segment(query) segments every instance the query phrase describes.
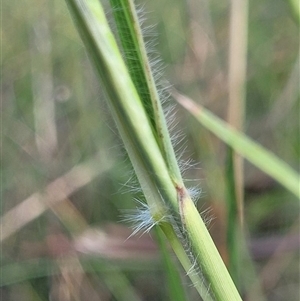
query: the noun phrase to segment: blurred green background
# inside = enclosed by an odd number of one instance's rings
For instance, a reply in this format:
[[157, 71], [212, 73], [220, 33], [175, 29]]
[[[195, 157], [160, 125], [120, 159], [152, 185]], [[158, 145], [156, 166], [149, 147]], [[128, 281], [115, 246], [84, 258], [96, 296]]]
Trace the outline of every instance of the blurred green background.
[[[131, 226], [121, 221], [124, 210], [136, 208], [141, 193], [133, 182], [131, 167], [105, 102], [104, 94], [75, 29], [64, 0], [2, 1], [2, 90], [1, 117], [2, 122], [1, 193], [2, 236], [1, 253], [1, 300], [58, 300], [169, 300], [159, 253], [152, 235], [135, 236], [128, 239]], [[300, 145], [299, 136], [299, 18], [287, 1], [255, 0], [249, 3], [249, 17], [246, 92], [245, 132], [299, 172]], [[228, 68], [230, 1], [202, 0], [178, 1], [136, 1], [148, 12], [146, 24], [156, 24], [156, 50], [165, 66], [164, 77], [177, 89], [203, 104], [222, 118], [226, 118], [228, 102]], [[249, 164], [245, 163], [244, 180], [245, 202], [245, 222], [249, 249], [267, 301], [299, 300], [299, 204], [295, 197], [267, 176]], [[191, 159], [198, 164], [187, 169], [186, 176], [191, 186], [199, 186], [202, 191], [198, 204], [200, 212], [209, 209], [208, 217], [214, 217], [210, 231], [225, 261], [227, 260], [226, 233], [226, 185], [225, 146], [196, 123], [181, 107], [175, 107], [175, 118], [183, 137], [183, 143], [179, 143], [183, 159]], [[182, 272], [183, 282], [190, 300], [198, 300], [197, 295]], [[248, 270], [244, 268], [243, 275], [246, 283]]]

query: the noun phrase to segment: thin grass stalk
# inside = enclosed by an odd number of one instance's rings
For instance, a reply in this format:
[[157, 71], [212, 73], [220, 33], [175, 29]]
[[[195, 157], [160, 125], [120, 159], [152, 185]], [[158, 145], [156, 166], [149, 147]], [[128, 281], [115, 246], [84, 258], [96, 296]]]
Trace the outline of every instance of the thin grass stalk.
[[[237, 130], [243, 132], [244, 116], [245, 116], [246, 90], [247, 48], [248, 24], [248, 0], [231, 0], [230, 25], [229, 62], [229, 94], [228, 117], [228, 123]], [[236, 153], [232, 148], [227, 148], [227, 154], [226, 171], [227, 187], [228, 191], [227, 196], [228, 209], [227, 220], [227, 245], [229, 257], [229, 270], [238, 288], [241, 289], [242, 277], [241, 271], [242, 257], [240, 239], [243, 239], [242, 236], [244, 225], [244, 161], [243, 157]]]
[[232, 149], [228, 147], [227, 151], [226, 166], [225, 170], [226, 178], [226, 188], [227, 220], [226, 235], [226, 239], [228, 254], [229, 261], [228, 268], [234, 281], [236, 286], [241, 290], [241, 285], [242, 281], [240, 273], [241, 257], [242, 256], [240, 246], [240, 235], [237, 234], [242, 231], [241, 226], [238, 222], [238, 218], [237, 211], [238, 204], [236, 191], [236, 187], [234, 163], [234, 155]]
[[171, 218], [176, 224], [177, 230], [185, 232], [191, 249], [196, 258], [195, 264], [199, 266], [209, 286], [214, 299], [218, 301], [232, 301], [241, 299], [215, 246], [193, 202], [182, 184], [174, 183], [171, 172], [159, 147], [149, 119], [120, 54], [117, 45], [108, 25], [101, 5], [95, 7], [95, 1], [87, 1], [92, 6], [86, 6], [83, 0], [66, 0], [78, 30], [88, 50], [97, 71], [106, 89], [110, 107], [120, 133], [150, 208], [154, 221], [158, 222], [171, 211], [175, 216]]
[[[236, 286], [243, 292], [248, 291], [250, 285], [252, 288], [252, 296], [256, 297], [252, 300], [265, 301], [264, 294], [261, 287], [261, 283], [257, 279], [259, 278], [257, 274], [250, 254], [248, 248], [245, 236], [246, 227], [241, 228], [237, 221], [237, 203], [235, 200], [236, 195], [235, 192], [235, 183], [234, 178], [232, 148], [229, 148], [227, 156], [226, 173], [227, 191], [226, 195], [228, 215], [227, 224], [227, 242], [229, 257], [229, 269]], [[244, 270], [247, 270], [247, 277], [245, 277]]]
[[[245, 96], [246, 88], [245, 84], [246, 80], [247, 58], [247, 47], [248, 25], [248, 0], [231, 0], [230, 27], [229, 62], [229, 95], [228, 118], [228, 122], [231, 126], [239, 131], [243, 131], [243, 127], [245, 111], [245, 103], [246, 101]], [[234, 152], [232, 153], [233, 159], [232, 159], [234, 175], [235, 183], [235, 190], [237, 205], [238, 222], [240, 223], [240, 227], [243, 227], [244, 213], [243, 214], [244, 200], [244, 183], [243, 158]]]
[[39, 7], [37, 16], [35, 16], [34, 29], [32, 33], [30, 54], [31, 56], [31, 73], [34, 108], [35, 141], [40, 156], [45, 164], [49, 163], [57, 149], [57, 130], [55, 120], [55, 100], [53, 96], [54, 92], [53, 76], [52, 71], [52, 44], [49, 25], [51, 24], [50, 20], [49, 6], [47, 2], [43, 2]]
[[168, 294], [170, 298], [170, 300], [178, 301], [182, 301], [187, 300], [185, 292], [181, 283], [180, 275], [176, 266], [170, 257], [170, 254], [165, 240], [165, 236], [161, 228], [157, 226], [158, 227], [155, 227], [156, 240], [161, 251], [162, 256], [164, 265], [164, 271], [165, 269], [168, 290]]

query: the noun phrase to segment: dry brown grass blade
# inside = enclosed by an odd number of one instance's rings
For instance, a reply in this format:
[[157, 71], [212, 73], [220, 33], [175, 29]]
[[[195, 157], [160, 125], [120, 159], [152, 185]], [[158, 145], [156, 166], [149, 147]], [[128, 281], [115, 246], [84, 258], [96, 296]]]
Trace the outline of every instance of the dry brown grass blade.
[[[0, 220], [0, 226], [2, 230], [1, 237], [1, 242], [3, 241], [18, 231], [27, 224], [37, 218], [49, 208], [66, 199], [75, 192], [89, 183], [102, 173], [111, 168], [112, 162], [106, 158], [103, 161], [98, 154], [97, 156], [89, 161], [78, 165], [73, 168], [68, 172], [55, 180], [48, 185], [43, 192], [36, 192], [6, 213]], [[100, 162], [102, 163], [100, 167]]]

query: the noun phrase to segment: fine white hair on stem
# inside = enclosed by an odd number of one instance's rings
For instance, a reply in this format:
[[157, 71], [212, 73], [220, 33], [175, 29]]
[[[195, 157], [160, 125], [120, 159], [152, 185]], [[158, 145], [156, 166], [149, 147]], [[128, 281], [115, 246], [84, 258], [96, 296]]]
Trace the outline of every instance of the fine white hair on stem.
[[197, 186], [195, 186], [187, 188], [189, 194], [191, 198], [195, 205], [197, 203], [201, 195], [201, 188]]
[[216, 218], [212, 215], [212, 210], [214, 210], [210, 207], [206, 208], [205, 210], [201, 211], [201, 217], [207, 228], [209, 228], [211, 226], [211, 222]]
[[207, 286], [201, 270], [201, 269], [197, 263], [197, 260], [198, 256], [194, 256], [191, 252], [189, 257], [192, 263], [189, 269], [186, 273], [187, 276], [192, 277], [197, 275], [198, 277], [199, 275], [197, 282], [194, 282], [189, 285], [194, 287], [197, 286], [199, 287], [199, 283], [201, 280], [201, 284], [200, 287], [202, 287], [201, 292], [202, 290], [202, 294], [206, 294], [207, 292]]
[[120, 165], [119, 169], [122, 169], [123, 175], [122, 174], [122, 179], [119, 184], [120, 184], [120, 186], [114, 194], [126, 194], [128, 193], [136, 195], [136, 196], [141, 194], [142, 190], [135, 173], [131, 163], [128, 157], [126, 155], [125, 157], [125, 152], [124, 145], [122, 145], [120, 155], [123, 159]]
[[180, 169], [183, 174], [187, 171], [191, 169], [196, 170], [196, 169], [200, 169], [199, 167], [199, 163], [194, 161], [194, 160], [190, 158], [186, 160], [181, 160], [178, 162]]
[[208, 296], [214, 297], [214, 294], [212, 290], [211, 289], [211, 285], [209, 282], [206, 286], [206, 292], [205, 296], [207, 297]]
[[[184, 135], [179, 131], [173, 129], [177, 128], [178, 119], [175, 116], [175, 106], [170, 106], [168, 103], [168, 99], [170, 98], [170, 94], [171, 86], [169, 82], [165, 80], [163, 76], [164, 72], [164, 65], [158, 54], [156, 50], [157, 42], [155, 30], [155, 26], [146, 24], [147, 16], [145, 12], [144, 5], [138, 5], [136, 9], [138, 18], [140, 25], [145, 46], [146, 50], [149, 60], [150, 66], [159, 97], [160, 101], [163, 105], [163, 109], [165, 117], [167, 121], [168, 129], [171, 134], [171, 141], [177, 157], [181, 157], [183, 153], [184, 143]], [[128, 60], [138, 59], [132, 55], [132, 51], [137, 51], [134, 49], [125, 51], [123, 54]], [[145, 93], [145, 97], [148, 91], [140, 91], [141, 93]], [[113, 10], [120, 9], [122, 8], [113, 8]], [[132, 64], [130, 68], [134, 68]]]
[[[184, 156], [184, 149], [186, 146], [184, 142], [185, 137], [181, 131], [177, 131], [179, 122], [175, 110], [175, 106], [170, 106], [169, 102], [170, 98], [170, 84], [163, 79], [164, 66], [155, 49], [156, 45], [155, 35], [153, 30], [154, 26], [148, 26], [145, 22], [145, 15], [143, 8], [139, 8], [138, 15], [142, 31], [144, 42], [149, 60], [150, 67], [154, 81], [167, 123], [168, 130], [171, 134], [171, 141], [178, 161], [181, 161], [180, 168], [182, 174], [192, 166], [190, 159], [184, 162], [180, 158]], [[164, 216], [158, 219], [154, 213], [156, 208], [150, 208], [148, 204], [140, 201], [136, 199], [137, 205], [135, 209], [123, 210], [123, 214], [122, 221], [131, 224], [133, 231], [128, 238], [134, 235], [148, 233], [156, 225], [163, 221], [171, 224], [183, 246], [192, 264], [186, 275], [195, 274], [201, 275], [201, 266], [199, 269], [197, 258], [197, 254], [195, 254], [188, 237], [186, 230], [178, 213], [173, 211], [173, 209], [167, 204], [164, 212], [162, 213]], [[122, 53], [126, 58], [128, 66], [133, 69], [129, 70], [135, 80], [134, 68], [141, 68], [133, 61], [137, 59], [133, 52], [136, 49], [128, 49]], [[188, 193], [194, 202], [200, 197], [200, 190], [197, 186], [188, 189]], [[149, 103], [149, 92], [146, 86], [141, 87], [137, 86], [142, 102], [144, 97]], [[125, 182], [124, 187], [129, 189], [133, 192], [137, 192], [141, 190], [136, 188], [134, 184], [129, 180]], [[150, 118], [157, 118], [152, 116], [151, 108], [149, 108]], [[144, 104], [146, 111], [148, 112], [147, 104]], [[156, 121], [154, 120], [153, 124], [155, 129]], [[149, 196], [145, 195], [146, 199]]]
[[135, 208], [136, 209], [131, 209], [123, 210], [122, 221], [128, 223], [130, 223], [133, 230], [131, 234], [128, 238], [137, 234], [137, 233], [141, 233], [141, 235], [147, 233], [149, 233], [154, 226], [157, 225], [166, 218], [165, 216], [161, 218], [158, 220], [154, 220], [149, 206], [148, 204], [136, 199], [134, 200], [140, 205]]
[[135, 174], [133, 169], [129, 169], [128, 174], [128, 178], [126, 182], [122, 184], [121, 188], [120, 188], [122, 191], [122, 193], [134, 193], [132, 194], [142, 193], [142, 190], [140, 186], [137, 178]]
[[190, 274], [195, 273], [195, 271], [197, 264], [197, 257], [196, 257], [193, 262], [189, 269], [186, 273], [187, 276], [192, 275]]

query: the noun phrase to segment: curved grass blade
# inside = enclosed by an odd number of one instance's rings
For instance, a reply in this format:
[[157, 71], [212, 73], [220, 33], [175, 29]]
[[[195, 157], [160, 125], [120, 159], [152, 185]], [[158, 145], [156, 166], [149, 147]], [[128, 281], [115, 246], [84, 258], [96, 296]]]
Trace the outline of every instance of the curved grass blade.
[[190, 99], [189, 98], [178, 93], [174, 93], [175, 99], [186, 109], [204, 126], [232, 148], [238, 153], [264, 172], [279, 182], [283, 186], [295, 195], [300, 200], [300, 176], [287, 164], [281, 160], [272, 153], [253, 141], [245, 135], [233, 129], [225, 122], [220, 119], [212, 113]]

